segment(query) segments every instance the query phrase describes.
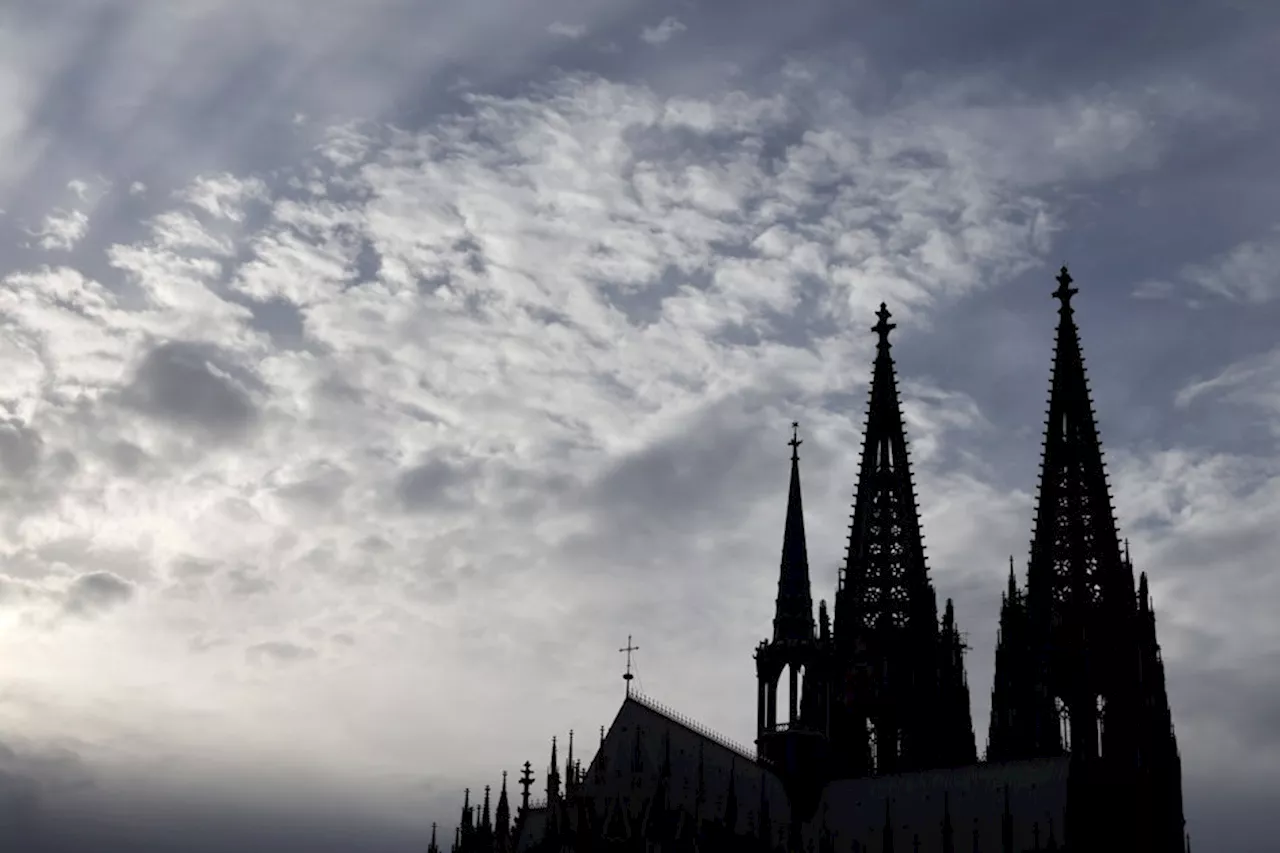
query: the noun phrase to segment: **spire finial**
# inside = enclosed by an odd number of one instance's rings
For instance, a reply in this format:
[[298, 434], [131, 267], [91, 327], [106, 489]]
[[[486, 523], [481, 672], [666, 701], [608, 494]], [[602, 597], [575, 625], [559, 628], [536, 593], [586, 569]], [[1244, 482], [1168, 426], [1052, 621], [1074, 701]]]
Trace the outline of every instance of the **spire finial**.
[[1067, 311], [1071, 310], [1070, 300], [1079, 290], [1070, 286], [1073, 280], [1068, 271], [1065, 265], [1061, 267], [1060, 272], [1056, 279], [1059, 286], [1052, 295], [1056, 298], [1060, 300], [1061, 304], [1060, 310]]
[[626, 669], [623, 677], [626, 684], [626, 695], [630, 696], [630, 683], [634, 677], [631, 671], [632, 667], [632, 652], [639, 650], [639, 647], [634, 646], [632, 640], [632, 636], [628, 635], [627, 646], [619, 650], [620, 653], [626, 653]]
[[889, 347], [888, 337], [889, 333], [897, 326], [895, 324], [887, 322], [892, 315], [888, 310], [886, 303], [882, 302], [877, 313], [878, 323], [870, 329], [879, 335], [878, 348], [885, 349]]
[[792, 461], [797, 463], [798, 459], [798, 447], [803, 443], [802, 440], [798, 439], [798, 421], [793, 421], [791, 425], [793, 432], [793, 436], [791, 440], [788, 444], [793, 450]]

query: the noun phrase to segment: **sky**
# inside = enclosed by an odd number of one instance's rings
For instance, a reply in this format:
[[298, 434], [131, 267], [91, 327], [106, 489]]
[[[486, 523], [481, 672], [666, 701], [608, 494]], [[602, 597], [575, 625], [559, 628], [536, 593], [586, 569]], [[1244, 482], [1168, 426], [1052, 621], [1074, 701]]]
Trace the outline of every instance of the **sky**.
[[790, 423], [798, 420], [814, 596], [832, 598], [855, 480], [877, 305], [888, 302], [932, 576], [965, 632], [979, 748], [985, 740], [996, 619], [1010, 559], [1025, 569], [1055, 319], [1052, 276], [1067, 262], [1121, 531], [1151, 584], [1183, 761], [1187, 819], [1197, 849], [1239, 853], [1271, 849], [1280, 777], [1280, 524], [1280, 183], [1280, 7], [1262, 0], [1082, 0], [1076, 3], [699, 0], [271, 1], [8, 0], [0, 14], [0, 828], [31, 851], [407, 851], [425, 848], [433, 821], [450, 838], [462, 799], [531, 761], [541, 777], [553, 734], [588, 756], [623, 698], [621, 647], [634, 636], [639, 689], [732, 739], [751, 743], [755, 724], [754, 645], [770, 632], [787, 487]]

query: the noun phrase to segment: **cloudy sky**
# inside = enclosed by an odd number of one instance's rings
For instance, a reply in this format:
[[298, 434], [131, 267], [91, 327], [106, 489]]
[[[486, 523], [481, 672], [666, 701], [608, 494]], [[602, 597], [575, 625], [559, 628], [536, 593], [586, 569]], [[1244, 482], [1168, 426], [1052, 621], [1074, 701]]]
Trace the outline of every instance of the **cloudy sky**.
[[1267, 848], [1280, 781], [1280, 524], [1280, 280], [1279, 7], [1261, 0], [1027, 2], [628, 0], [359, 0], [9, 0], [0, 22], [0, 831], [36, 850], [167, 851], [420, 850], [437, 820], [451, 836], [461, 798], [529, 760], [543, 768], [553, 733], [594, 744], [622, 698], [620, 645], [635, 635], [641, 689], [736, 740], [751, 741], [755, 714], [752, 645], [769, 631], [785, 500], [790, 421], [800, 420], [814, 589], [830, 596], [843, 545], [879, 302], [889, 302], [933, 575], [967, 633], [979, 746], [985, 738], [995, 619], [1010, 554], [1025, 564], [1055, 314], [1052, 275], [1069, 262], [1120, 522], [1138, 568], [1150, 572], [1183, 756], [1189, 827], [1202, 848], [1237, 853]]

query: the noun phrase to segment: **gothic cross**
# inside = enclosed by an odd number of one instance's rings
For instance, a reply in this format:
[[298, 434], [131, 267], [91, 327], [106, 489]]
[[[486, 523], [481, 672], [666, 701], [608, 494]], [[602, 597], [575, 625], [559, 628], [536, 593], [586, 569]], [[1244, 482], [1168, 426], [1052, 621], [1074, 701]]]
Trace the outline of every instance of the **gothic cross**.
[[629, 634], [628, 639], [627, 646], [619, 650], [620, 653], [626, 652], [626, 670], [623, 676], [626, 686], [626, 695], [630, 696], [630, 682], [634, 677], [631, 671], [632, 667], [632, 652], [639, 650], [639, 647], [634, 646], [632, 642], [632, 636]]
[[1067, 267], [1064, 265], [1056, 279], [1059, 286], [1051, 296], [1061, 301], [1062, 310], [1070, 310], [1070, 298], [1078, 293], [1078, 289], [1070, 287], [1073, 280], [1068, 272]]
[[897, 325], [887, 322], [892, 315], [887, 309], [887, 304], [882, 302], [877, 313], [878, 323], [870, 329], [879, 335], [880, 339], [878, 345], [881, 349], [888, 346], [888, 335]]
[[793, 450], [792, 461], [798, 461], [798, 448], [803, 442], [798, 439], [798, 422], [793, 421], [791, 425], [793, 429], [793, 438], [788, 444]]

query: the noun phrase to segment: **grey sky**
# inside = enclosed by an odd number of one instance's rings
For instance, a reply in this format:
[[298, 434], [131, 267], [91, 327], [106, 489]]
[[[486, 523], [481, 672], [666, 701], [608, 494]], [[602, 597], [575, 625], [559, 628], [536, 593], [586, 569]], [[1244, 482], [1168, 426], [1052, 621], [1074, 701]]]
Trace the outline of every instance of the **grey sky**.
[[984, 740], [996, 613], [1010, 554], [1024, 564], [1053, 332], [1052, 274], [1068, 261], [1121, 527], [1152, 584], [1183, 756], [1188, 820], [1198, 847], [1232, 853], [1266, 849], [1280, 776], [1280, 585], [1272, 556], [1280, 551], [1280, 360], [1279, 7], [1264, 2], [890, 3], [567, 0], [454, 2], [15, 0], [0, 16], [0, 687], [0, 827], [39, 849], [126, 851], [275, 849], [401, 851], [425, 844], [432, 820], [452, 829], [462, 793], [547, 756], [550, 736], [575, 728], [589, 752], [620, 700], [618, 647], [634, 634], [643, 690], [741, 742], [753, 738], [753, 646], [768, 630], [782, 529], [790, 421], [800, 420], [814, 594], [831, 596], [854, 480], [876, 305], [889, 302], [933, 575], [968, 635], [975, 721]]

